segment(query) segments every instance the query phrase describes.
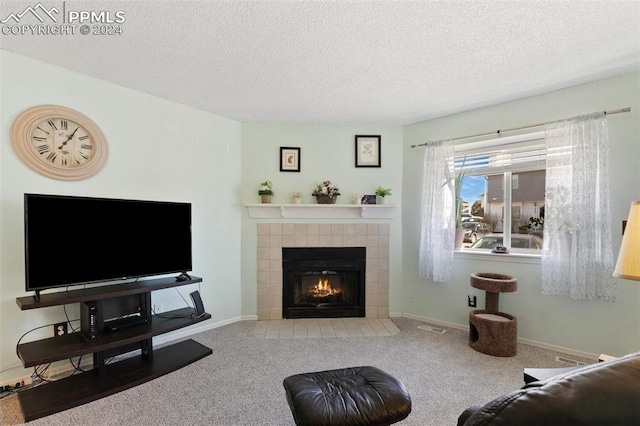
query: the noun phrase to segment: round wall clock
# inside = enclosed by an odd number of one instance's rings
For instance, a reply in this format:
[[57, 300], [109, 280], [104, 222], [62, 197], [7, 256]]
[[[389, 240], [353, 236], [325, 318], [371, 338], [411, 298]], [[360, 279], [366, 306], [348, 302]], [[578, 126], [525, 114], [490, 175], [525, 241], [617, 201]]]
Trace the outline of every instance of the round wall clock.
[[11, 127], [10, 136], [12, 146], [18, 157], [29, 167], [40, 174], [50, 178], [61, 180], [79, 180], [88, 178], [99, 172], [104, 166], [108, 156], [108, 147], [106, 138], [98, 126], [88, 117], [70, 108], [56, 105], [41, 105], [24, 110], [14, 121]]

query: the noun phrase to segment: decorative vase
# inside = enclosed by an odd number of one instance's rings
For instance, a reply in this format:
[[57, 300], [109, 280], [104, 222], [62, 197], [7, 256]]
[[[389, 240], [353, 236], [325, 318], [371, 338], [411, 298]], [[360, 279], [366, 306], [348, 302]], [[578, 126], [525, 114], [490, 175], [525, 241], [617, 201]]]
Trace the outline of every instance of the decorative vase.
[[301, 204], [301, 201], [302, 199], [298, 197], [294, 197], [294, 204]]
[[327, 195], [316, 195], [316, 200], [318, 204], [335, 204], [337, 199], [337, 195], [336, 197], [332, 197]]
[[271, 195], [261, 195], [261, 202], [264, 203], [271, 203]]
[[380, 204], [382, 205], [387, 204], [387, 198], [383, 196], [377, 196], [376, 200], [376, 204]]
[[465, 230], [464, 228], [456, 228], [455, 231], [455, 236], [454, 249], [457, 250], [461, 249], [463, 245]]

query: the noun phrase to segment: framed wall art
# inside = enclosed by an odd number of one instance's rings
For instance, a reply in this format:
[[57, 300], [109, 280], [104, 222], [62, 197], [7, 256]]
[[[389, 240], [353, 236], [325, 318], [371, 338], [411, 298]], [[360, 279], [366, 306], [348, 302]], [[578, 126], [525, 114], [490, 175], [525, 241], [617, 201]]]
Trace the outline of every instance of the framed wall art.
[[374, 194], [370, 195], [363, 195], [361, 203], [364, 204], [376, 204], [376, 195]]
[[381, 135], [355, 135], [355, 167], [381, 167]]
[[280, 172], [300, 172], [300, 148], [294, 147], [280, 147]]

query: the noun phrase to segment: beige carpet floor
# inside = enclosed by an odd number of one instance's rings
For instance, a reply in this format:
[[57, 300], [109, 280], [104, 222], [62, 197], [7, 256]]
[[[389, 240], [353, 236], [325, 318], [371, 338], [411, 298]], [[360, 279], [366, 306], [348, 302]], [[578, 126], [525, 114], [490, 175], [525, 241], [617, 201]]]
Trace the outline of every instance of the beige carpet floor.
[[255, 336], [267, 339], [339, 338], [354, 337], [377, 337], [397, 335], [401, 330], [388, 318], [337, 318], [335, 319], [292, 319], [257, 321], [253, 334]]
[[[359, 337], [309, 338], [309, 321], [288, 320], [258, 325], [256, 321], [241, 321], [194, 335], [193, 339], [212, 349], [213, 354], [174, 372], [110, 396], [30, 422], [28, 426], [66, 426], [85, 425], [114, 426], [138, 426], [142, 424], [165, 426], [294, 426], [282, 381], [288, 376], [299, 373], [368, 365], [380, 368], [404, 383], [412, 398], [412, 411], [408, 418], [397, 424], [404, 426], [432, 426], [455, 425], [459, 415], [469, 406], [482, 403], [523, 386], [523, 369], [529, 367], [567, 367], [566, 363], [558, 362], [556, 357], [568, 355], [518, 343], [518, 355], [509, 358], [493, 357], [474, 351], [468, 344], [468, 331], [444, 327], [445, 333], [437, 333], [423, 329], [426, 323], [406, 318], [392, 318], [393, 322], [400, 332], [393, 335], [364, 337], [364, 330], [380, 328], [361, 320], [343, 322], [344, 329], [355, 331], [355, 324], [363, 335]], [[24, 422], [17, 398], [14, 394], [0, 400], [0, 425], [18, 425]], [[297, 323], [307, 325], [307, 338], [280, 338], [295, 332]], [[321, 336], [323, 327], [329, 336], [329, 323], [336, 334], [336, 324], [330, 320], [323, 324], [318, 321]], [[311, 335], [318, 336], [315, 325], [311, 325]]]

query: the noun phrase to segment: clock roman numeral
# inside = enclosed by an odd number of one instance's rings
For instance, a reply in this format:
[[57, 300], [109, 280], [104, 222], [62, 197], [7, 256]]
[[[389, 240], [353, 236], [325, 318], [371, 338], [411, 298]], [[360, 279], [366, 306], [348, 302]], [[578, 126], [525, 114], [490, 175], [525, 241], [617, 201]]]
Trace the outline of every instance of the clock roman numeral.
[[90, 150], [92, 150], [93, 146], [88, 144], [82, 144], [81, 147], [81, 149]]
[[67, 164], [67, 159], [66, 157], [62, 157], [61, 160], [61, 165], [66, 166]]
[[85, 140], [89, 138], [89, 136], [85, 135], [78, 138], [80, 140]]
[[35, 127], [45, 133], [49, 134], [51, 134], [42, 128], [38, 126], [39, 127]]
[[61, 120], [61, 129], [63, 130], [67, 130], [68, 126], [68, 122], [65, 120]]
[[86, 154], [81, 152], [79, 152], [79, 155], [84, 159], [86, 160], [90, 157]]
[[31, 139], [33, 139], [37, 141], [45, 141], [48, 139], [45, 137], [39, 137], [35, 136]]
[[55, 130], [58, 130], [54, 122], [52, 121], [54, 120], [49, 120], [47, 121], [51, 128]]
[[53, 152], [52, 152], [47, 156], [47, 160], [52, 161], [50, 162], [55, 162], [55, 161], [57, 157], [57, 153]]
[[49, 151], [50, 149], [51, 148], [47, 145], [40, 145], [36, 147], [36, 151], [37, 150], [39, 154], [43, 154]]

